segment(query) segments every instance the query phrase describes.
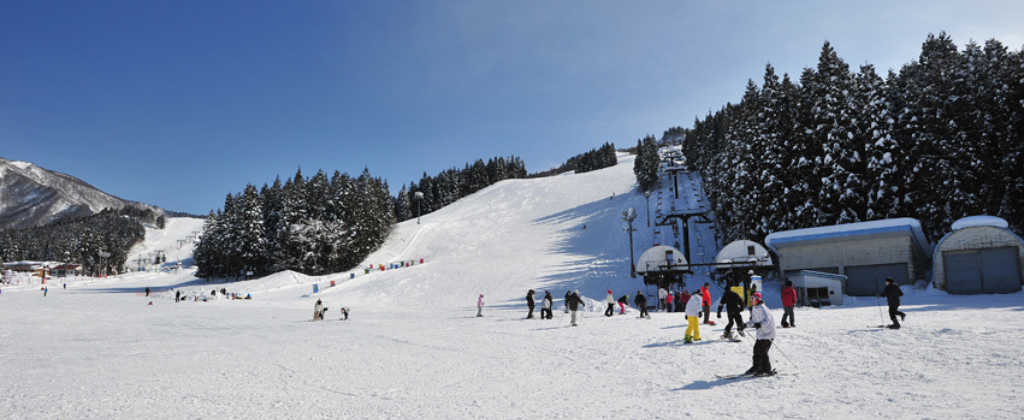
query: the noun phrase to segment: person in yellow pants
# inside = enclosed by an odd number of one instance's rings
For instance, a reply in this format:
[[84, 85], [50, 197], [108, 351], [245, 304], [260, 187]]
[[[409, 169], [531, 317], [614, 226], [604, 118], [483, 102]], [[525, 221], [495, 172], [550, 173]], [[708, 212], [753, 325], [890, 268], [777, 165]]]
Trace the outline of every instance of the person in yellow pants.
[[700, 341], [699, 319], [702, 309], [701, 291], [698, 289], [687, 303], [685, 310], [688, 323], [688, 327], [685, 333], [685, 343], [691, 343], [694, 341]]

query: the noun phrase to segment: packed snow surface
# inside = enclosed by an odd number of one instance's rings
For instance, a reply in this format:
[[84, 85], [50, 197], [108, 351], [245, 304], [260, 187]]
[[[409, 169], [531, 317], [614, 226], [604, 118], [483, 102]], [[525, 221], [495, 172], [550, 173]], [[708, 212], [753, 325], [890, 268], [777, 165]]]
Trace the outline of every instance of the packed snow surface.
[[[0, 372], [0, 413], [10, 419], [166, 419], [389, 418], [442, 419], [479, 418], [582, 419], [777, 418], [806, 419], [922, 418], [937, 419], [1017, 419], [1024, 408], [1019, 396], [1024, 376], [1020, 354], [1022, 295], [952, 296], [939, 291], [904, 288], [905, 328], [896, 331], [872, 327], [886, 322], [884, 303], [872, 298], [846, 298], [847, 306], [796, 310], [796, 328], [780, 330], [770, 354], [774, 366], [786, 376], [726, 381], [715, 375], [740, 373], [750, 367], [752, 340], [735, 343], [718, 340], [724, 326], [701, 326], [702, 341], [683, 345], [683, 314], [654, 312], [648, 321], [631, 308], [626, 315], [603, 316], [606, 289], [633, 297], [642, 281], [629, 278], [629, 246], [620, 213], [633, 206], [641, 213], [645, 199], [633, 190], [632, 160], [626, 157], [615, 167], [586, 174], [501, 182], [440, 211], [397, 226], [389, 242], [367, 260], [364, 269], [319, 278], [286, 272], [255, 280], [206, 283], [188, 269], [175, 273], [138, 273], [110, 279], [68, 279], [67, 288], [52, 284], [45, 298], [37, 286], [2, 287], [0, 309], [3, 368]], [[525, 293], [530, 288], [556, 297], [553, 320], [526, 319]], [[570, 328], [560, 300], [568, 289], [578, 289], [588, 299], [580, 326]], [[171, 222], [163, 236], [148, 238], [145, 247], [168, 248], [195, 229], [195, 222]], [[250, 300], [195, 300], [220, 288], [254, 298]], [[770, 283], [763, 290], [777, 322], [781, 319], [778, 285]], [[329, 308], [326, 322], [310, 322], [317, 298]], [[650, 246], [652, 234], [642, 229], [633, 236], [640, 252]], [[484, 318], [476, 318], [477, 295], [485, 294]], [[340, 321], [339, 307], [351, 308], [350, 320]], [[190, 299], [175, 304], [174, 291], [184, 291]], [[380, 272], [379, 265], [412, 265]]]

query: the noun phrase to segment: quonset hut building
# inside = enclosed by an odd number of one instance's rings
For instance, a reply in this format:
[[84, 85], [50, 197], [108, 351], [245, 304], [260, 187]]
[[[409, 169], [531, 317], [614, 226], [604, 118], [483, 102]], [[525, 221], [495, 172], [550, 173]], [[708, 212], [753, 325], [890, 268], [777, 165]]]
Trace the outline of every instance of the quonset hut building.
[[1007, 229], [1008, 224], [1004, 219], [990, 216], [973, 216], [958, 220], [952, 226], [952, 231], [940, 240], [933, 255], [933, 284], [935, 288], [947, 291], [952, 294], [1013, 293], [1020, 291], [1024, 282], [1024, 274], [1021, 269], [1024, 264], [1024, 239]]
[[891, 276], [897, 284], [906, 285], [925, 280], [927, 271], [931, 268], [929, 260], [933, 250], [924, 235], [919, 221], [910, 217], [785, 231], [769, 234], [765, 239], [765, 245], [778, 256], [779, 268], [784, 277], [806, 270], [845, 275], [847, 277], [845, 295], [868, 296], [879, 294], [884, 288], [884, 279]]

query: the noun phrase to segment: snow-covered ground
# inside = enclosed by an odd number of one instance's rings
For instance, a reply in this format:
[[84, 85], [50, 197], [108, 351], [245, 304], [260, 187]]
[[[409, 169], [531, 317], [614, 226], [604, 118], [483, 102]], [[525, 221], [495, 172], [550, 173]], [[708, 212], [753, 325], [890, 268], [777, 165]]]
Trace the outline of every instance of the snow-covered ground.
[[[731, 381], [714, 376], [742, 372], [750, 366], [752, 341], [733, 343], [717, 340], [723, 326], [702, 327], [702, 341], [684, 346], [682, 314], [652, 313], [652, 320], [638, 319], [634, 310], [609, 318], [602, 316], [605, 291], [634, 295], [642, 281], [628, 278], [628, 241], [620, 214], [631, 206], [643, 213], [645, 199], [633, 190], [632, 158], [626, 157], [616, 167], [585, 174], [501, 182], [440, 211], [399, 225], [387, 244], [365, 264], [416, 263], [410, 267], [366, 274], [363, 270], [315, 278], [287, 272], [256, 280], [211, 284], [193, 277], [190, 270], [79, 282], [42, 294], [37, 287], [4, 288], [0, 298], [0, 414], [11, 419], [158, 418], [489, 418], [786, 418], [803, 419], [846, 418], [1017, 419], [1024, 408], [1017, 395], [1024, 382], [1020, 351], [1022, 295], [951, 296], [941, 292], [904, 289], [905, 327], [898, 331], [870, 328], [885, 321], [875, 298], [847, 298], [848, 306], [795, 311], [798, 328], [781, 330], [771, 353], [774, 367], [789, 376]], [[529, 289], [550, 290], [557, 300], [554, 320], [525, 319], [525, 293]], [[581, 326], [568, 329], [560, 298], [570, 289], [578, 289], [589, 299]], [[172, 218], [162, 237], [150, 237], [137, 255], [175, 244], [195, 228]], [[253, 294], [253, 299], [174, 302], [173, 288], [196, 294], [214, 289]], [[319, 297], [330, 310], [327, 322], [311, 322], [313, 304]], [[770, 284], [764, 289], [777, 320], [781, 317], [777, 285]], [[651, 244], [651, 231], [637, 232], [638, 253]], [[485, 317], [476, 319], [476, 297], [485, 293]], [[351, 320], [338, 321], [340, 306], [351, 307]], [[155, 291], [151, 298], [141, 295], [146, 286]]]

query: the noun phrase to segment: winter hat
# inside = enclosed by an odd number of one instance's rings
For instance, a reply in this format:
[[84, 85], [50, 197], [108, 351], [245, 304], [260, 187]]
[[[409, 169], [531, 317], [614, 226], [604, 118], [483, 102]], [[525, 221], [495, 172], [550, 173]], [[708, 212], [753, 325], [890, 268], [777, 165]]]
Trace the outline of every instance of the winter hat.
[[574, 293], [578, 295], [579, 294], [579, 290], [577, 289], [575, 289]]
[[611, 294], [612, 292], [612, 290], [608, 290], [607, 293]]
[[752, 297], [756, 302], [763, 302], [762, 296], [761, 293], [754, 293]]

